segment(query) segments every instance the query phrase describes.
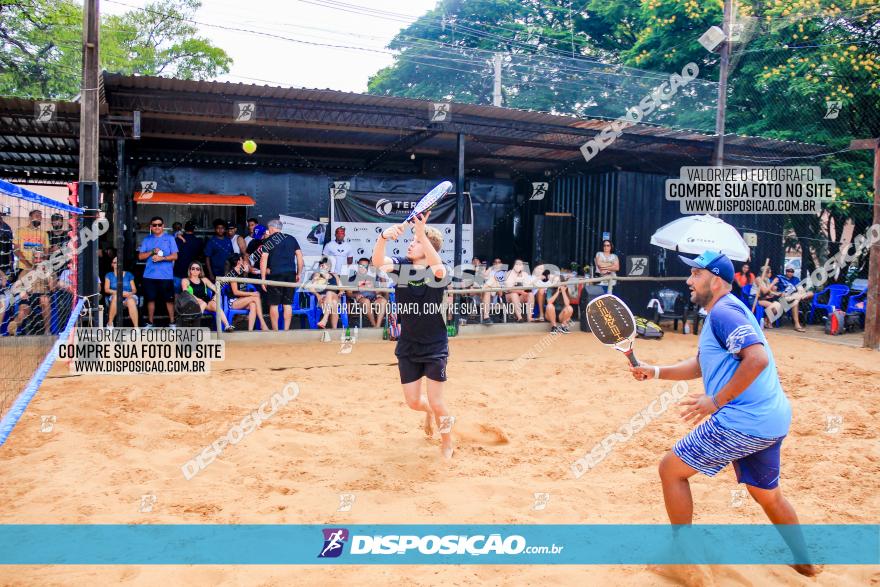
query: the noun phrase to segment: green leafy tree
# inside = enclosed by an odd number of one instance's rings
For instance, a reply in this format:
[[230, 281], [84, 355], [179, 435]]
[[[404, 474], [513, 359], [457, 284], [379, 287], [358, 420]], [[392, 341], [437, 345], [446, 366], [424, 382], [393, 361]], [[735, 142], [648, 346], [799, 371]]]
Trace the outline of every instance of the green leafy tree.
[[[70, 98], [79, 92], [81, 75], [83, 10], [81, 5], [69, 0], [0, 0], [0, 94], [44, 98]], [[200, 0], [160, 0], [140, 10], [133, 10], [120, 15], [102, 15], [100, 37], [100, 66], [105, 70], [127, 74], [162, 75], [187, 79], [210, 79], [228, 71], [232, 60], [224, 51], [198, 35], [192, 18], [201, 5]]]

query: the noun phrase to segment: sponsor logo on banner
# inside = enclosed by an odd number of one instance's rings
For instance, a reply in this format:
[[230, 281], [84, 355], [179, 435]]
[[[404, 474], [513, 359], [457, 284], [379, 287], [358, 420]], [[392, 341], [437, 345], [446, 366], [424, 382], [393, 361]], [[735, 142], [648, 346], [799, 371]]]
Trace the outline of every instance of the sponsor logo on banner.
[[377, 213], [382, 216], [386, 216], [392, 212], [393, 208], [393, 203], [389, 200], [383, 198], [383, 199], [378, 200], [375, 206]]

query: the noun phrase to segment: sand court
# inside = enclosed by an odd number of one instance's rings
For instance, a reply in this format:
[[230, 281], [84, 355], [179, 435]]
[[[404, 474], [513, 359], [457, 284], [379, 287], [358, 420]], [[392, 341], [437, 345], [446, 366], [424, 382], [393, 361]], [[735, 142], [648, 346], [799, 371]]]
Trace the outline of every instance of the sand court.
[[[452, 339], [445, 397], [451, 413], [456, 416], [457, 450], [451, 462], [440, 461], [438, 436], [426, 440], [420, 415], [405, 408], [391, 343], [357, 342], [350, 354], [338, 354], [339, 344], [226, 341], [227, 358], [204, 377], [146, 376], [72, 376], [57, 364], [0, 452], [4, 523], [145, 524], [394, 524], [415, 523], [568, 524], [667, 523], [656, 463], [688, 429], [672, 406], [612, 450], [594, 467], [576, 479], [570, 466], [673, 385], [668, 381], [634, 382], [623, 356], [600, 345], [589, 333], [576, 332], [541, 344], [544, 334]], [[769, 333], [769, 338], [794, 414], [791, 433], [783, 445], [782, 485], [804, 523], [873, 523], [880, 508], [880, 434], [877, 429], [880, 370], [875, 353]], [[145, 566], [0, 567], [2, 584], [151, 584], [173, 582], [262, 585], [379, 583], [401, 577], [401, 584], [577, 584], [666, 585], [674, 583], [641, 566], [544, 566], [297, 567]], [[695, 523], [765, 523], [760, 507], [742, 494], [729, 467], [715, 478], [694, 477]], [[806, 580], [785, 567], [712, 567], [706, 574], [717, 585], [809, 584], [858, 585], [880, 581], [877, 567], [829, 567], [815, 580]], [[249, 433], [231, 443], [187, 481], [181, 468], [292, 382], [300, 392]], [[669, 364], [695, 353], [697, 337], [668, 333], [662, 341], [637, 341], [636, 352], [645, 362]], [[515, 362], [540, 344], [536, 357]], [[692, 381], [689, 389], [702, 392], [702, 382]], [[41, 416], [54, 416], [49, 432]]]

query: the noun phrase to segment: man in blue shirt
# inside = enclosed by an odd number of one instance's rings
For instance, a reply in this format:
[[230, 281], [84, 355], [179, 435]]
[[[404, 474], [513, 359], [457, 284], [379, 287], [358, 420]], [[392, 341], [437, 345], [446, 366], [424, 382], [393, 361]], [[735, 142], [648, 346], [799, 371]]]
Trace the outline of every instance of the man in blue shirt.
[[[774, 525], [799, 524], [795, 510], [783, 496], [779, 484], [781, 442], [788, 433], [791, 419], [791, 407], [781, 387], [773, 355], [759, 324], [750, 310], [731, 293], [734, 271], [731, 261], [720, 252], [706, 251], [696, 259], [680, 258], [693, 269], [687, 283], [691, 291], [691, 301], [707, 310], [708, 314], [700, 336], [697, 356], [670, 366], [657, 367], [644, 364], [630, 369], [636, 379], [690, 380], [703, 376], [705, 391], [682, 401], [682, 418], [691, 425], [707, 418], [677, 443], [662, 459], [659, 469], [667, 512], [671, 523], [677, 525], [692, 523], [694, 507], [688, 479], [697, 473], [713, 476], [731, 462], [738, 481], [744, 484]], [[799, 560], [805, 560], [806, 549], [800, 532], [788, 532], [783, 535]], [[820, 572], [813, 564], [791, 565], [801, 574], [812, 576]]]
[[145, 327], [151, 328], [154, 321], [155, 302], [159, 299], [165, 301], [170, 323], [174, 324], [174, 297], [173, 264], [178, 255], [178, 248], [174, 237], [164, 232], [164, 220], [157, 216], [150, 219], [150, 234], [143, 241], [139, 249], [139, 260], [147, 262], [143, 275], [144, 297], [147, 302], [147, 319]]
[[206, 259], [206, 271], [209, 279], [215, 281], [217, 275], [223, 276], [226, 261], [233, 253], [232, 241], [227, 236], [227, 221], [220, 219], [215, 219], [214, 224], [215, 236], [211, 237], [205, 247], [204, 252]]

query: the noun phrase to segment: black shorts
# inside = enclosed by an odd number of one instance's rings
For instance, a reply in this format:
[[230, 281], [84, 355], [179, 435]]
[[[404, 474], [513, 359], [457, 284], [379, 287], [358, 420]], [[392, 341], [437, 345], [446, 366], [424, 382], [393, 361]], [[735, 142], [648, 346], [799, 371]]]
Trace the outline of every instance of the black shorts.
[[149, 302], [161, 301], [170, 302], [174, 302], [174, 283], [173, 279], [165, 279], [143, 278], [143, 289], [144, 299]]
[[[270, 306], [279, 305], [289, 305], [293, 303], [293, 297], [296, 289], [292, 287], [272, 286], [267, 286], [266, 299], [266, 303]], [[274, 281], [296, 283], [296, 273], [280, 273], [278, 274], [270, 274], [269, 279]]]
[[417, 381], [423, 377], [440, 382], [445, 382], [447, 379], [446, 375], [447, 357], [426, 358], [421, 358], [397, 357], [401, 383], [405, 384]]

